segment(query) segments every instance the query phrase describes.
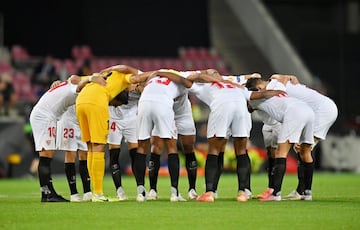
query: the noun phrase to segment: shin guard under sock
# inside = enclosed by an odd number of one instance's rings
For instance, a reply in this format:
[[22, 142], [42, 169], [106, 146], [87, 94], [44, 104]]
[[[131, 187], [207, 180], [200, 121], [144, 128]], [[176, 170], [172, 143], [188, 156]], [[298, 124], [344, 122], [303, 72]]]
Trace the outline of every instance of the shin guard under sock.
[[179, 157], [177, 153], [169, 153], [168, 158], [168, 166], [170, 177], [171, 183], [171, 187], [178, 189], [178, 185], [179, 177], [180, 172]]
[[133, 148], [129, 150], [129, 154], [131, 162], [131, 167], [133, 174], [134, 172], [134, 157], [137, 152], [137, 148]]
[[301, 160], [300, 155], [301, 154], [297, 153], [298, 163], [297, 171], [298, 181], [298, 185], [296, 189], [296, 191], [300, 194], [304, 194], [305, 190], [305, 183], [304, 166], [304, 162]]
[[243, 154], [236, 156], [237, 163], [237, 167], [238, 185], [238, 191], [245, 191], [245, 189], [247, 189], [251, 191], [250, 186], [250, 180], [251, 168], [250, 159], [247, 153]]
[[205, 178], [206, 188], [206, 192], [210, 191], [214, 192], [214, 179], [215, 181], [216, 174], [218, 167], [218, 156], [216, 155], [208, 154], [207, 157], [205, 165]]
[[78, 193], [76, 185], [76, 174], [75, 163], [64, 163], [64, 167], [66, 176], [70, 190], [71, 195], [76, 194]]
[[116, 190], [122, 185], [121, 176], [120, 166], [119, 162], [120, 148], [115, 148], [117, 149], [113, 149], [109, 150], [110, 154], [110, 170], [112, 177]]
[[305, 163], [304, 161], [304, 180], [305, 190], [311, 190], [312, 188], [312, 183], [314, 168], [314, 164], [313, 162], [309, 163]]
[[157, 186], [158, 174], [160, 167], [160, 155], [153, 153], [151, 153], [150, 158], [148, 165], [149, 175], [150, 189], [155, 189], [153, 190], [157, 191]]
[[88, 171], [90, 178], [91, 182], [92, 180], [92, 166], [93, 156], [93, 152], [88, 152], [87, 159], [87, 165]]
[[39, 157], [38, 174], [41, 191], [42, 191], [42, 195], [52, 194], [56, 195], [55, 189], [53, 188], [52, 184], [51, 173], [51, 169], [50, 165], [51, 165], [52, 158], [44, 157]]
[[275, 158], [268, 158], [268, 166], [267, 170], [268, 178], [268, 188], [273, 188], [274, 186], [273, 177], [272, 170], [274, 166], [275, 160]]
[[286, 169], [286, 158], [275, 158], [275, 163], [273, 169], [274, 187], [273, 195], [280, 195], [277, 193], [281, 192], [282, 185], [283, 179]]
[[185, 154], [185, 162], [188, 178], [189, 186], [189, 190], [192, 189], [196, 190], [195, 189], [197, 176], [197, 163], [196, 159], [195, 154], [194, 152], [190, 153]]
[[81, 179], [83, 187], [83, 192], [86, 193], [91, 191], [90, 184], [90, 178], [89, 173], [87, 167], [87, 160], [79, 160], [79, 172]]
[[136, 180], [137, 186], [143, 185], [144, 187], [145, 181], [146, 163], [146, 154], [136, 153], [134, 156], [134, 175]]
[[224, 161], [224, 152], [220, 152], [218, 158], [218, 165], [217, 170], [214, 181], [214, 191], [216, 191], [217, 190], [220, 177], [223, 171]]

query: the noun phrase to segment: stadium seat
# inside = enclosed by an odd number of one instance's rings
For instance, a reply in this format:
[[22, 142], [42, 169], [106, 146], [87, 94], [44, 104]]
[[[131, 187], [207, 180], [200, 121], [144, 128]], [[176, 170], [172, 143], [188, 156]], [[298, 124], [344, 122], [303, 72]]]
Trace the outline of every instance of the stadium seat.
[[36, 100], [37, 98], [34, 92], [32, 85], [31, 86], [30, 76], [26, 75], [26, 74], [19, 71], [15, 71], [17, 72], [14, 72], [12, 80], [16, 95], [17, 95], [19, 100], [22, 101], [28, 101], [32, 102]]
[[13, 60], [18, 61], [25, 60], [29, 59], [30, 56], [27, 51], [23, 46], [19, 45], [13, 45], [11, 49], [11, 56]]
[[83, 59], [89, 59], [93, 58], [92, 48], [91, 50], [90, 46], [86, 45], [82, 45], [80, 48], [80, 52], [82, 60]]
[[77, 59], [81, 58], [81, 50], [79, 46], [76, 45], [72, 47], [71, 54], [73, 59]]
[[67, 73], [72, 74], [76, 74], [78, 71], [78, 69], [75, 63], [70, 59], [65, 59], [64, 61], [64, 65], [66, 69]]
[[10, 63], [8, 62], [10, 61], [0, 61], [0, 71], [1, 73], [6, 72], [10, 72], [12, 71], [12, 67]]

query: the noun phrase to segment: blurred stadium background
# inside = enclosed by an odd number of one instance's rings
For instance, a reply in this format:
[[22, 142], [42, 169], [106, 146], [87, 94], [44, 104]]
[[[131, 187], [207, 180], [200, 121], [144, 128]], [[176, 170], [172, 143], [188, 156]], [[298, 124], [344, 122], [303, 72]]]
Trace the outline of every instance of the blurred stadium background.
[[[360, 172], [359, 132], [360, 128], [359, 78], [360, 42], [360, 3], [356, 0], [303, 1], [299, 0], [196, 0], [170, 1], [162, 0], [152, 1], [148, 0], [60, 1], [34, 1], [4, 0], [0, 5], [0, 73], [3, 79], [11, 80], [17, 96], [16, 108], [7, 115], [1, 114], [0, 119], [0, 177], [27, 175], [32, 156], [32, 147], [28, 142], [26, 136], [28, 132], [27, 119], [32, 107], [42, 93], [41, 86], [34, 82], [36, 67], [51, 55], [57, 78], [64, 79], [70, 74], [77, 74], [86, 63], [91, 71], [97, 71], [105, 67], [119, 63], [132, 65], [144, 70], [163, 68], [171, 68], [182, 70], [216, 68], [223, 74], [236, 74], [258, 72], [267, 77], [274, 73], [296, 74], [305, 84], [322, 92], [334, 100], [339, 107], [339, 117], [330, 131], [327, 139], [314, 151], [317, 170], [348, 171]], [[255, 171], [261, 171], [265, 160], [261, 132], [261, 124], [255, 116], [250, 147]], [[205, 154], [203, 130], [206, 123], [206, 107], [191, 97], [194, 104], [194, 114], [198, 130], [198, 160]], [[54, 174], [63, 172], [63, 154], [58, 153], [55, 159]], [[231, 147], [228, 152], [229, 159], [227, 166], [231, 170]], [[123, 154], [123, 168], [128, 162], [127, 154]]]

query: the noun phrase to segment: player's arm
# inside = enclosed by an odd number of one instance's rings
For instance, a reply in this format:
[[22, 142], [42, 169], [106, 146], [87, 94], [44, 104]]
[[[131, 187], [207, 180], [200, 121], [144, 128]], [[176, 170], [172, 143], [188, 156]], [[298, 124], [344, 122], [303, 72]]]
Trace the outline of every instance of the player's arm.
[[137, 75], [139, 71], [137, 68], [126, 65], [114, 65], [116, 66], [112, 66], [104, 69], [99, 72], [101, 73], [115, 71], [116, 71], [126, 74], [130, 74]]
[[286, 95], [286, 92], [279, 90], [265, 90], [261, 91], [252, 91], [251, 95], [250, 96], [250, 100], [267, 99], [277, 95]]
[[130, 77], [130, 83], [133, 84], [138, 84], [143, 83], [149, 80], [154, 72], [155, 71], [150, 71], [146, 72], [143, 72], [139, 74], [133, 75]]
[[[79, 93], [88, 83], [93, 82], [101, 85], [104, 86], [106, 85], [106, 81], [102, 75], [98, 74], [94, 74], [91, 76], [87, 77], [83, 79], [78, 82], [76, 92]], [[79, 77], [79, 78], [81, 77], [77, 76], [75, 77]]]
[[56, 87], [62, 83], [62, 81], [58, 80], [54, 81], [51, 85], [50, 88], [52, 88]]
[[289, 80], [292, 84], [298, 84], [299, 82], [298, 78], [294, 75], [284, 75], [278, 74], [274, 74], [269, 78], [271, 79], [275, 79], [284, 84], [285, 86]]
[[180, 72], [168, 70], [158, 70], [154, 72], [153, 72], [151, 76], [158, 76], [165, 77], [176, 83], [184, 85], [184, 87], [189, 88], [192, 86], [192, 82], [186, 78], [183, 77]]
[[201, 71], [197, 73], [191, 74], [191, 75], [187, 77], [187, 79], [193, 82], [211, 83], [214, 82], [222, 82], [234, 85], [234, 87], [242, 88], [244, 89], [245, 87], [241, 85], [223, 78], [215, 69], [215, 72], [211, 72], [213, 71], [213, 69], [209, 69], [205, 71]]
[[248, 101], [247, 104], [247, 108], [249, 113], [251, 113], [255, 111], [256, 109], [253, 108], [249, 103]]
[[196, 82], [209, 83], [222, 81], [222, 80], [221, 76], [209, 74], [206, 72], [201, 72], [195, 73], [188, 76], [187, 79], [188, 80], [192, 82]]

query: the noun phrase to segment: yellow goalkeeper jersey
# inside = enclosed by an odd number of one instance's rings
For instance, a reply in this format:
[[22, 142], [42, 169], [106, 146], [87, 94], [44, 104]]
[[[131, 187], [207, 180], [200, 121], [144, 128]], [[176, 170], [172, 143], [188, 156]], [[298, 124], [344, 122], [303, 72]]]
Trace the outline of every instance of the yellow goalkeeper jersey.
[[130, 78], [133, 74], [126, 74], [116, 71], [111, 71], [111, 74], [106, 78], [107, 86], [102, 86], [96, 83], [88, 83], [81, 91], [77, 97], [76, 104], [93, 104], [101, 106], [107, 108], [109, 102], [115, 97], [122, 91], [127, 88], [130, 84]]

